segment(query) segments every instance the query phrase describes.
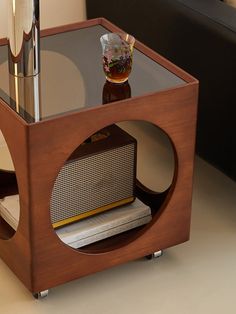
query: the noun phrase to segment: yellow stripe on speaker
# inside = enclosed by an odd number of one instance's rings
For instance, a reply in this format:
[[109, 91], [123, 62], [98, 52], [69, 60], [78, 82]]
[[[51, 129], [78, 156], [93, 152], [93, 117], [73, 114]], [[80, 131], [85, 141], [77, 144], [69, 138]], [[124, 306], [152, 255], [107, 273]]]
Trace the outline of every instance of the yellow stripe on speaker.
[[134, 201], [135, 197], [131, 197], [124, 199], [101, 207], [100, 207], [90, 211], [65, 219], [52, 224], [54, 228], [62, 227], [63, 226], [77, 221], [88, 217], [102, 212], [113, 208], [116, 207], [118, 207]]

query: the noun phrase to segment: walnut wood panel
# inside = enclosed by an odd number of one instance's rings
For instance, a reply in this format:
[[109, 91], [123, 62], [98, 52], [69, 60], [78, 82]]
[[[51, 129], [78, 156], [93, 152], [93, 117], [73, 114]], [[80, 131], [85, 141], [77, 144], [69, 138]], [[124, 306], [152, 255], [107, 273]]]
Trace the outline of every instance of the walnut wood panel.
[[[198, 85], [197, 81], [187, 74], [138, 42], [138, 49], [145, 50], [145, 54], [164, 65], [174, 73], [185, 79], [186, 83], [179, 87], [152, 94], [120, 101], [87, 109], [79, 112], [69, 113], [34, 124], [28, 125], [21, 119], [4, 103], [0, 101], [0, 127], [8, 144], [16, 171], [20, 197], [21, 213], [19, 226], [17, 231], [13, 237], [7, 241], [0, 240], [0, 255], [9, 266], [32, 292], [38, 292], [66, 282], [149, 254], [155, 251], [169, 247], [188, 240], [189, 236], [191, 210], [193, 166], [194, 154]], [[86, 252], [82, 250], [75, 250], [62, 243], [56, 235], [52, 227], [49, 210], [50, 200], [54, 182], [61, 168], [74, 150], [85, 140], [97, 131], [109, 125], [126, 120], [144, 120], [158, 126], [167, 134], [173, 145], [175, 156], [175, 175], [171, 186], [160, 202], [161, 206], [159, 213], [153, 217], [151, 223], [135, 232], [130, 232], [130, 236], [126, 238], [121, 236], [119, 241], [115, 241], [106, 248], [97, 249], [96, 254], [88, 247]], [[103, 19], [99, 19], [74, 25], [70, 28], [86, 27], [93, 23], [101, 23], [112, 31], [118, 29]], [[69, 26], [47, 31], [43, 35], [50, 35], [57, 31], [69, 31]], [[143, 197], [148, 198], [148, 189], [144, 191]], [[152, 194], [149, 199], [155, 205]]]
[[[119, 105], [113, 104], [98, 107], [76, 114], [64, 116], [54, 120], [43, 122], [30, 126], [29, 138], [30, 180], [32, 205], [31, 209], [32, 219], [32, 231], [34, 235], [34, 243], [32, 248], [33, 262], [33, 268], [37, 270], [34, 277], [34, 291], [41, 290], [88, 274], [133, 259], [187, 240], [189, 236], [190, 215], [191, 211], [192, 181], [195, 129], [197, 88], [193, 84], [188, 86], [148, 96], [119, 102]], [[48, 211], [53, 185], [60, 169], [69, 156], [71, 152], [89, 136], [105, 126], [125, 120], [145, 120], [157, 125], [168, 134], [176, 150], [176, 170], [175, 179], [169, 192], [160, 217], [154, 217], [148, 228], [144, 228], [140, 233], [135, 234], [135, 239], [127, 239], [125, 243], [121, 243], [104, 253], [94, 255], [81, 253], [66, 246], [56, 236], [52, 228]]]
[[[30, 193], [28, 176], [29, 164], [27, 152], [28, 136], [28, 126], [16, 113], [0, 100], [0, 128], [8, 145], [16, 171], [18, 187], [20, 195], [20, 205], [21, 209], [19, 226], [16, 234], [5, 224], [1, 220], [0, 229], [0, 256], [23, 282], [30, 290], [31, 287], [31, 244], [32, 236], [30, 232], [30, 209], [29, 205], [30, 201]], [[0, 194], [3, 194], [8, 189], [10, 194], [17, 189], [15, 179], [3, 174], [2, 173], [0, 190]]]
[[15, 230], [10, 227], [2, 217], [0, 217], [0, 238], [4, 240], [8, 240], [12, 237], [14, 236], [15, 232]]

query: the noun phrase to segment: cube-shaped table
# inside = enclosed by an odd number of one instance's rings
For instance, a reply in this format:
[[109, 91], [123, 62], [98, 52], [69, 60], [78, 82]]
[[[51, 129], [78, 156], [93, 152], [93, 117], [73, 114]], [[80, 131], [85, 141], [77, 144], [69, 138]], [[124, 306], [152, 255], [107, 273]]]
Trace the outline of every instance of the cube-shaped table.
[[[105, 19], [101, 18], [43, 31], [41, 41], [41, 74], [37, 77], [26, 79], [17, 79], [9, 75], [7, 64], [7, 40], [0, 40], [0, 128], [7, 142], [14, 164], [20, 200], [20, 221], [15, 233], [1, 218], [0, 225], [0, 256], [32, 293], [37, 293], [66, 282], [152, 253], [189, 240], [191, 209], [193, 172], [198, 91], [198, 84], [197, 80], [141, 43], [136, 40], [134, 52], [133, 70], [122, 92], [122, 87], [116, 99], [107, 85], [101, 64], [101, 49], [99, 39], [103, 33], [121, 31]], [[162, 193], [153, 192], [137, 181], [137, 195], [152, 209], [153, 215], [152, 221], [145, 226], [80, 249], [72, 249], [60, 240], [53, 229], [50, 217], [50, 200], [54, 183], [61, 168], [74, 150], [90, 136], [106, 126], [120, 122], [134, 120], [147, 121], [160, 128], [169, 138], [174, 152], [175, 164], [174, 176], [170, 187]], [[15, 189], [13, 180], [6, 180], [0, 184], [0, 197], [5, 196], [7, 192]], [[35, 94], [35, 86], [40, 87], [40, 95]]]

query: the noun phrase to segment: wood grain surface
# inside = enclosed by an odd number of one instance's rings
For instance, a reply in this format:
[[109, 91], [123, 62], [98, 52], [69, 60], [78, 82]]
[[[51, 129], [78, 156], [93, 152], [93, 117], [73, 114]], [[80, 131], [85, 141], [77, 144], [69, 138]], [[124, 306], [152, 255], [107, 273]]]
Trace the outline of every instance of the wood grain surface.
[[[78, 112], [69, 113], [34, 124], [27, 124], [2, 101], [0, 101], [0, 127], [7, 142], [15, 166], [20, 198], [21, 213], [19, 226], [13, 237], [0, 223], [0, 256], [22, 281], [31, 292], [38, 292], [101, 270], [135, 259], [142, 257], [160, 249], [164, 249], [183, 242], [189, 240], [191, 209], [193, 170], [198, 92], [198, 82], [194, 78], [137, 41], [136, 48], [183, 79], [186, 83], [180, 86], [143, 96], [119, 101], [119, 107], [116, 102], [95, 107]], [[163, 194], [154, 194], [146, 188], [139, 185], [139, 192], [146, 201], [150, 203], [155, 214], [151, 222], [146, 226], [112, 238], [98, 245], [90, 246], [80, 250], [75, 250], [62, 243], [55, 233], [52, 227], [49, 210], [51, 194], [55, 180], [59, 171], [73, 151], [86, 139], [97, 131], [109, 125], [119, 122], [130, 120], [142, 120], [147, 121], [161, 128], [168, 136], [172, 144], [175, 157], [175, 172], [173, 181], [170, 188]], [[45, 36], [100, 24], [112, 31], [120, 30], [105, 19], [101, 18], [89, 21], [44, 31], [41, 35]], [[4, 234], [9, 236], [9, 240], [4, 240]], [[3, 39], [0, 44], [7, 44]]]

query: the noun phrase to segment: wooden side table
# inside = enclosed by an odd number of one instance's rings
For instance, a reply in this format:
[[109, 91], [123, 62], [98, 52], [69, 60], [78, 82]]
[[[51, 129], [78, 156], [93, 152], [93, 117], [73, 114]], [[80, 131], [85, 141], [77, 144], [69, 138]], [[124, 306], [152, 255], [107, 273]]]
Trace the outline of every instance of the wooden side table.
[[[0, 40], [0, 70], [4, 75], [4, 79], [0, 81], [0, 127], [10, 150], [16, 172], [20, 201], [20, 219], [18, 228], [15, 233], [2, 219], [0, 225], [0, 256], [32, 293], [37, 293], [66, 282], [164, 249], [189, 240], [196, 121], [198, 88], [198, 81], [138, 41], [135, 46], [133, 71], [129, 79], [132, 97], [103, 105], [102, 96], [105, 80], [101, 64], [101, 50], [99, 38], [103, 33], [120, 30], [105, 19], [100, 18], [76, 24], [47, 30], [42, 33], [41, 48], [42, 71], [40, 79], [41, 85], [40, 108], [35, 109], [17, 101], [11, 94], [10, 83], [13, 78], [8, 76], [7, 65], [7, 53], [6, 40]], [[97, 131], [111, 124], [131, 120], [143, 120], [159, 127], [167, 134], [172, 144], [175, 157], [175, 174], [170, 188], [162, 193], [153, 192], [141, 184], [137, 184], [137, 192], [140, 198], [152, 208], [153, 218], [149, 224], [141, 228], [133, 230], [78, 250], [73, 249], [62, 242], [55, 233], [51, 223], [49, 209], [51, 194], [55, 180], [61, 168], [69, 156], [84, 140]], [[0, 188], [1, 197], [7, 191], [2, 182]]]

